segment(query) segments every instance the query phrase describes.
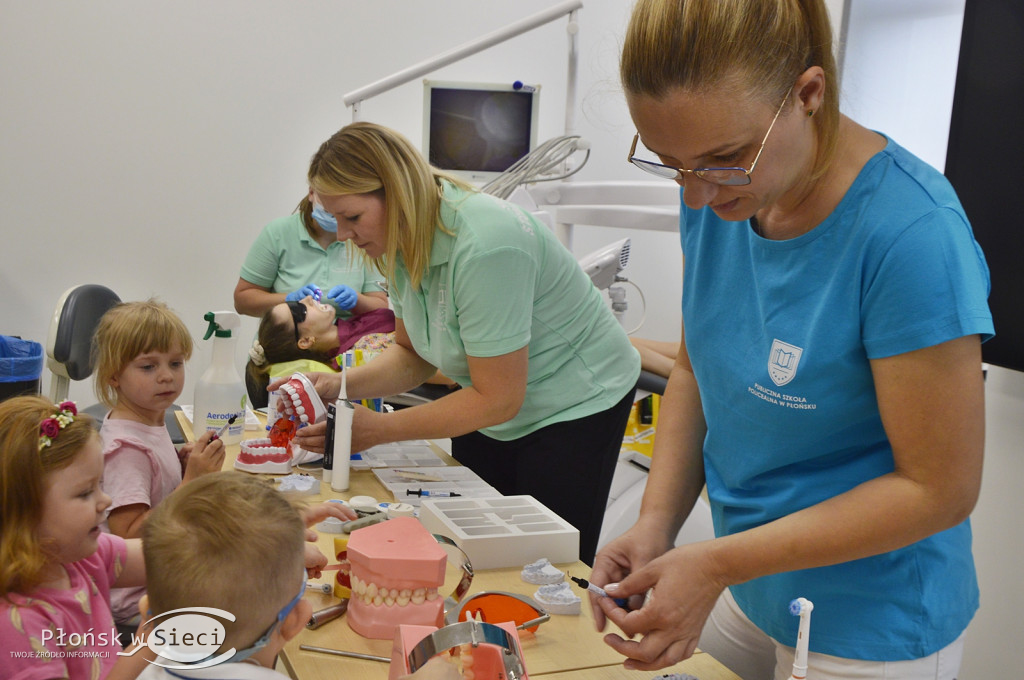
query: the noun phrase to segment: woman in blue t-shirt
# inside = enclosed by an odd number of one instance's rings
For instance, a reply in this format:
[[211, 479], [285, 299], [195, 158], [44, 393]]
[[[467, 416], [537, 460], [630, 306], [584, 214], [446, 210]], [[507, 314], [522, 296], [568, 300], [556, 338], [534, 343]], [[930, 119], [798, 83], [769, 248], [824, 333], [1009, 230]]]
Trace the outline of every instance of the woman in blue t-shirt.
[[[808, 678], [955, 678], [965, 630], [979, 603], [968, 518], [978, 496], [982, 468], [984, 416], [980, 343], [994, 332], [987, 302], [988, 269], [957, 198], [945, 178], [891, 140], [840, 115], [829, 19], [822, 0], [638, 0], [624, 42], [620, 72], [636, 134], [629, 156], [632, 164], [682, 186], [680, 228], [684, 259], [682, 340], [662, 403], [650, 475], [637, 524], [598, 554], [591, 580], [619, 598], [654, 593], [638, 612], [616, 608], [609, 598], [592, 601], [599, 629], [610, 619], [629, 637], [606, 636], [630, 668], [654, 670], [686, 658], [698, 645], [745, 678], [790, 677], [798, 624], [787, 605], [799, 596], [813, 602]], [[717, 539], [673, 548], [673, 539], [706, 483]]]

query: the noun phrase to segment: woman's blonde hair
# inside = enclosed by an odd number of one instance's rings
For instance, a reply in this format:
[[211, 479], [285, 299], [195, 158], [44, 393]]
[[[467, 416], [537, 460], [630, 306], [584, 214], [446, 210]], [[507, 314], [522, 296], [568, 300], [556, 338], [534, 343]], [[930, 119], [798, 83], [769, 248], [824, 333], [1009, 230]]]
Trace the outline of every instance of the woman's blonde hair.
[[184, 354], [186, 360], [190, 358], [193, 350], [193, 341], [186, 326], [178, 316], [161, 301], [153, 299], [142, 302], [127, 302], [119, 304], [107, 311], [101, 319], [94, 334], [92, 349], [95, 378], [94, 388], [99, 401], [112, 410], [116, 406], [118, 397], [116, 390], [110, 382], [136, 357], [147, 352], [170, 352], [176, 348]]
[[446, 231], [440, 220], [441, 190], [440, 179], [445, 179], [467, 190], [471, 189], [468, 185], [432, 167], [406, 138], [394, 130], [370, 122], [356, 122], [344, 127], [323, 143], [311, 160], [307, 179], [312, 190], [322, 196], [354, 194], [377, 194], [383, 199], [386, 210], [386, 238], [385, 253], [373, 263], [388, 281], [393, 281], [397, 258], [400, 254], [409, 273], [412, 286], [417, 288], [428, 267], [435, 230]]
[[51, 441], [49, 446], [40, 447], [41, 422], [58, 414], [58, 407], [48, 400], [37, 396], [20, 396], [0, 402], [0, 598], [12, 593], [28, 593], [40, 583], [43, 569], [54, 553], [39, 541], [38, 526], [42, 518], [47, 475], [71, 465], [77, 455], [91, 439], [98, 437], [91, 417], [86, 414], [77, 414]]
[[724, 84], [737, 86], [742, 93], [762, 98], [770, 107], [776, 107], [801, 74], [812, 66], [821, 66], [825, 75], [824, 99], [813, 120], [818, 134], [818, 150], [813, 172], [814, 177], [821, 177], [833, 159], [838, 138], [839, 112], [837, 71], [832, 45], [832, 31], [824, 0], [637, 0], [625, 36], [620, 63], [620, 78], [627, 95], [660, 99], [677, 89], [698, 93], [707, 92]]

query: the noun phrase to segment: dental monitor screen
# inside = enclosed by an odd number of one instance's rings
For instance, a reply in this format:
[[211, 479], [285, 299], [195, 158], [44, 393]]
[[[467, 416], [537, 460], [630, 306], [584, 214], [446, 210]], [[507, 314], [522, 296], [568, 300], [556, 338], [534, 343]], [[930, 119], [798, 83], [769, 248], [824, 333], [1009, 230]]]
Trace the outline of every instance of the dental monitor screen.
[[471, 182], [477, 183], [491, 180], [533, 149], [536, 143], [539, 102], [539, 86], [449, 82], [424, 80], [424, 119], [423, 150], [431, 165], [458, 175]]

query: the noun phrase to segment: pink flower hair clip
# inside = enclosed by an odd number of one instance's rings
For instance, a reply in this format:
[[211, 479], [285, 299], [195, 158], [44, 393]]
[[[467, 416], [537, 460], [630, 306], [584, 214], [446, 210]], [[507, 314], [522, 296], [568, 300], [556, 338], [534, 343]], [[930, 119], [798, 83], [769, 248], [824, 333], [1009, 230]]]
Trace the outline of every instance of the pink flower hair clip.
[[71, 400], [61, 402], [58, 406], [58, 412], [42, 421], [39, 430], [40, 433], [38, 447], [40, 451], [50, 446], [52, 442], [67, 425], [73, 422], [77, 412], [76, 404]]

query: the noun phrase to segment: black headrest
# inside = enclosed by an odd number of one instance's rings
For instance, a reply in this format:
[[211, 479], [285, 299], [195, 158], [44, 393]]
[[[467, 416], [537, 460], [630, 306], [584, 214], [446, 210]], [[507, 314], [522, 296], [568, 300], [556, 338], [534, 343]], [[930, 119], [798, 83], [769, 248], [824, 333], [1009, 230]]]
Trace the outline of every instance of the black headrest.
[[91, 346], [93, 334], [100, 319], [107, 310], [122, 301], [112, 290], [101, 285], [85, 284], [74, 289], [67, 295], [59, 319], [53, 350], [53, 358], [65, 366], [71, 380], [83, 380], [91, 375], [93, 367], [91, 363]]

